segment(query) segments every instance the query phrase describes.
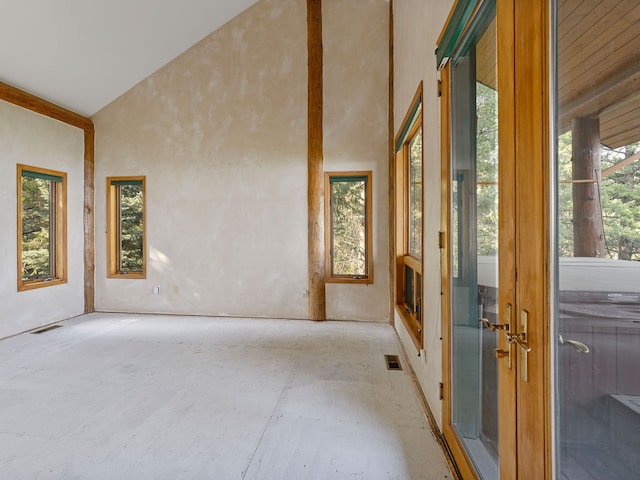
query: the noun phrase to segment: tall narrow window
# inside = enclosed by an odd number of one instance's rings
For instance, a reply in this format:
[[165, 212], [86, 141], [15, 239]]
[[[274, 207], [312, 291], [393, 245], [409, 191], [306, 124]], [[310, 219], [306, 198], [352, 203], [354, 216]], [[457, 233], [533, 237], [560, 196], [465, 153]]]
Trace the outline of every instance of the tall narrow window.
[[146, 278], [145, 218], [145, 177], [138, 176], [136, 177], [107, 177], [107, 242], [108, 264], [108, 276], [114, 278]]
[[338, 283], [373, 283], [372, 237], [371, 226], [371, 171], [367, 172], [350, 172], [346, 173], [330, 172], [325, 172], [326, 260], [326, 281]]
[[423, 233], [423, 161], [422, 138], [422, 84], [416, 94], [396, 139], [395, 194], [396, 226], [395, 230], [396, 256], [396, 304], [397, 310], [418, 349], [422, 348], [422, 255]]
[[407, 210], [409, 228], [408, 235], [409, 239], [408, 250], [408, 254], [418, 259], [422, 258], [422, 128], [419, 124], [413, 133], [408, 143], [406, 153], [407, 157], [409, 174], [407, 187], [409, 192], [408, 200], [409, 202]]
[[18, 243], [18, 291], [64, 283], [67, 281], [66, 257], [66, 173], [18, 164], [17, 169]]

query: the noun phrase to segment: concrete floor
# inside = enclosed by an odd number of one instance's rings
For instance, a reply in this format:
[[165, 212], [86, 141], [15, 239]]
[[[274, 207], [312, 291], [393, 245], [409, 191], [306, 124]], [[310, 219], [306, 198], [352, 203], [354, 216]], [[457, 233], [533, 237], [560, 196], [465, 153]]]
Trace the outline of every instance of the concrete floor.
[[0, 476], [3, 480], [36, 479], [138, 479], [244, 479], [248, 480], [357, 479], [452, 479], [444, 457], [428, 426], [406, 371], [386, 371], [383, 354], [399, 354], [398, 344], [389, 325], [348, 322], [326, 322], [135, 315], [95, 314], [60, 323], [65, 326], [39, 335], [25, 334], [0, 341]]

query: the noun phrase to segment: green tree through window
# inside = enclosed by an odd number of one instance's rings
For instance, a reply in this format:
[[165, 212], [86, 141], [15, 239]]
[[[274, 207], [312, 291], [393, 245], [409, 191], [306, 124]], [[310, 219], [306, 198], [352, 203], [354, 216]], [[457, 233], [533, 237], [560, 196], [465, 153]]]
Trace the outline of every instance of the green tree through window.
[[121, 250], [121, 261], [120, 270], [130, 272], [141, 272], [143, 269], [143, 198], [142, 183], [135, 185], [121, 185], [120, 190]]
[[327, 209], [327, 236], [326, 240], [327, 258], [326, 268], [328, 281], [351, 281], [368, 282], [372, 281], [371, 238], [371, 194], [370, 190], [371, 172], [333, 173], [328, 172], [326, 176], [325, 184], [327, 189], [328, 204]]
[[51, 193], [56, 188], [54, 182], [42, 179], [23, 176], [22, 181], [22, 281], [51, 279], [52, 275], [51, 269], [52, 261], [50, 234]]
[[[607, 175], [603, 175], [600, 188], [605, 244], [604, 258], [640, 261], [640, 159], [629, 164]], [[559, 216], [558, 235], [559, 251], [562, 257], [574, 257], [573, 236], [572, 161], [572, 137], [570, 131], [558, 137], [559, 177], [561, 181], [559, 192]], [[602, 173], [640, 152], [640, 143], [635, 143], [613, 150], [601, 144], [600, 152]]]
[[40, 168], [18, 165], [18, 214], [19, 222], [18, 243], [19, 266], [18, 277], [18, 290], [41, 287], [66, 281], [66, 249], [65, 243], [66, 215], [66, 174]]
[[108, 260], [108, 277], [145, 278], [145, 177], [108, 177], [107, 182], [107, 197], [108, 212], [107, 216]]

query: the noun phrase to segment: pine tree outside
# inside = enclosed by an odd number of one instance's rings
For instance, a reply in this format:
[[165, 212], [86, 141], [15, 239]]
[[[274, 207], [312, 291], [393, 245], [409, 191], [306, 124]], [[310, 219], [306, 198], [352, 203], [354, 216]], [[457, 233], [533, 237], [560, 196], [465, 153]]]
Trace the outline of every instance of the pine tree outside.
[[371, 172], [325, 172], [326, 201], [325, 206], [326, 237], [326, 269], [328, 282], [340, 282], [373, 283], [372, 263], [371, 196]]
[[52, 277], [51, 266], [51, 238], [50, 234], [51, 218], [51, 200], [53, 185], [52, 181], [38, 178], [22, 177], [22, 281], [44, 280]]

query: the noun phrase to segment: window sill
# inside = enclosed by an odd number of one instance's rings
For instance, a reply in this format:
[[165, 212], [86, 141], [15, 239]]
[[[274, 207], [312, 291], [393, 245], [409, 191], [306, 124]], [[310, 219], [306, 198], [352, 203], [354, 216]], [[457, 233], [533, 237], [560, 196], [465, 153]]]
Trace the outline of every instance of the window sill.
[[118, 279], [146, 279], [146, 274], [145, 272], [139, 273], [135, 273], [131, 272], [133, 273], [111, 273], [107, 274], [107, 278]]
[[400, 317], [415, 347], [418, 352], [423, 348], [423, 340], [422, 329], [417, 328], [414, 321], [411, 317], [410, 314], [405, 311], [402, 305], [396, 305], [395, 308], [396, 311]]
[[361, 284], [373, 284], [373, 278], [366, 276], [343, 276], [345, 277], [337, 276], [327, 277], [325, 280], [326, 283]]
[[67, 283], [67, 278], [57, 278], [59, 279], [43, 280], [37, 280], [26, 282], [20, 282], [18, 285], [18, 292], [31, 290], [63, 284]]

